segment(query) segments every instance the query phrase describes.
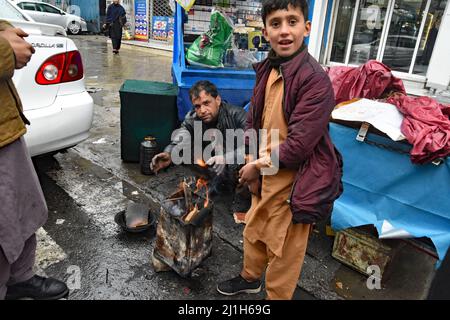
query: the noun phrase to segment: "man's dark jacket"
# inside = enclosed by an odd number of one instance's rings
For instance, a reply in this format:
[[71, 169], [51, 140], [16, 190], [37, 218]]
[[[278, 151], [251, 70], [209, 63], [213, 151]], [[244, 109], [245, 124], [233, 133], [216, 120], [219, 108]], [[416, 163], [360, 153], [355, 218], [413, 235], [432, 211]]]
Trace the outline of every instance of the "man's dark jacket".
[[[226, 132], [227, 129], [245, 129], [247, 114], [243, 108], [238, 107], [222, 102], [219, 111], [217, 123], [207, 126], [203, 125], [202, 136], [206, 129], [215, 128], [222, 132], [225, 144]], [[185, 119], [181, 125], [180, 129], [177, 130], [175, 136], [172, 137], [172, 142], [166, 147], [164, 151], [170, 153], [174, 147], [183, 141], [185, 142], [190, 140], [192, 144], [194, 137], [194, 121], [201, 121], [194, 110], [191, 110], [185, 117]]]
[[123, 6], [119, 4], [113, 4], [108, 5], [107, 12], [106, 23], [109, 27], [109, 35], [111, 38], [115, 38], [122, 39], [122, 29], [127, 21], [126, 16], [126, 12]]
[[[281, 167], [298, 170], [292, 189], [290, 199], [286, 199], [290, 204], [294, 222], [308, 224], [317, 222], [328, 217], [332, 210], [334, 201], [340, 196], [343, 190], [341, 179], [342, 175], [342, 161], [341, 156], [334, 146], [329, 135], [328, 128], [330, 116], [335, 104], [333, 89], [329, 78], [323, 69], [306, 49], [290, 60], [281, 64], [280, 69], [284, 83], [283, 111], [288, 127], [288, 135], [286, 140], [279, 146], [278, 155]], [[272, 69], [269, 58], [255, 65], [256, 77], [256, 82], [247, 121], [247, 129], [260, 129], [262, 114], [264, 109], [266, 84]]]

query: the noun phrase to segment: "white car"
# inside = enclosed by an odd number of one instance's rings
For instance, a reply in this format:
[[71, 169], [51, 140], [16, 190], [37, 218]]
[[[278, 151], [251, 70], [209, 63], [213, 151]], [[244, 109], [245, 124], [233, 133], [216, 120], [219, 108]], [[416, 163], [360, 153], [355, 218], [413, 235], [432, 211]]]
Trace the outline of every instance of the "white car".
[[13, 25], [21, 28], [30, 35], [25, 39], [32, 44], [36, 51], [26, 67], [15, 71], [13, 79], [22, 101], [25, 115], [30, 121], [25, 138], [31, 155], [34, 156], [61, 150], [71, 147], [88, 138], [93, 118], [93, 99], [87, 92], [85, 88], [83, 66], [81, 56], [73, 41], [65, 36], [60, 36], [66, 32], [59, 26], [38, 23], [31, 21], [23, 14], [19, 8], [6, 0], [0, 0], [0, 19], [7, 20]]
[[88, 31], [86, 21], [82, 18], [76, 15], [67, 13], [56, 7], [52, 5], [46, 3], [34, 1], [16, 1], [17, 6], [28, 13], [35, 21], [43, 23], [51, 24], [55, 24], [61, 26], [70, 33], [75, 35]]

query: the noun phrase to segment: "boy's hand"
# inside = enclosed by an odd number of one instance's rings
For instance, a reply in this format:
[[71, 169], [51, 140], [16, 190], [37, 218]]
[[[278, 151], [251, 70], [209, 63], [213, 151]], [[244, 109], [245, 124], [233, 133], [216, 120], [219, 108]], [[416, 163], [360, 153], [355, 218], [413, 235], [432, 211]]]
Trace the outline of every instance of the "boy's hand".
[[162, 152], [164, 153], [160, 153], [153, 157], [152, 162], [151, 160], [150, 168], [155, 174], [162, 169], [163, 169], [169, 166], [172, 162], [170, 154], [166, 152]]
[[239, 183], [244, 184], [249, 184], [254, 181], [259, 179], [260, 173], [259, 169], [257, 169], [256, 164], [252, 162], [247, 164], [239, 171]]
[[7, 28], [6, 30], [0, 31], [0, 35], [8, 41], [12, 48], [14, 52], [16, 64], [15, 63], [15, 68], [18, 69], [25, 67], [30, 60], [33, 53], [35, 53], [35, 49], [27, 42], [23, 38], [29, 35], [19, 28]]

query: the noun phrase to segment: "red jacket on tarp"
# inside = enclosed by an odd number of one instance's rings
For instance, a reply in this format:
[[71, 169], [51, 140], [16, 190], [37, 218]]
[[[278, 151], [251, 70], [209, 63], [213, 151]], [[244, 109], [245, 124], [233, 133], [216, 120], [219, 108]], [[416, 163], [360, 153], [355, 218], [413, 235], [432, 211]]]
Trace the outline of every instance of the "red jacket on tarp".
[[450, 107], [439, 103], [435, 100], [429, 97], [412, 97], [399, 94], [388, 98], [386, 102], [396, 105], [399, 110], [405, 117], [401, 126], [401, 130], [407, 139], [413, 146], [410, 152], [412, 162], [419, 164], [430, 162], [436, 159], [450, 155]]
[[374, 60], [371, 60], [366, 63], [358, 67], [331, 67], [326, 69], [332, 83], [336, 101], [336, 104], [356, 98], [377, 99], [390, 92], [398, 92], [406, 94], [402, 80], [393, 76], [390, 69], [382, 63]]

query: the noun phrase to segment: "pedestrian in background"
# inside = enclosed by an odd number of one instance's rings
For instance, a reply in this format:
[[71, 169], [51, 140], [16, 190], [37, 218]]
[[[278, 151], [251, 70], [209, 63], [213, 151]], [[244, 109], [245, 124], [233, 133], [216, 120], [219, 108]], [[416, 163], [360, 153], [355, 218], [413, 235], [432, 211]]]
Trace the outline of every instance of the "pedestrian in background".
[[19, 97], [12, 81], [14, 70], [26, 66], [34, 52], [34, 48], [22, 38], [28, 36], [23, 30], [13, 27], [5, 21], [0, 21], [0, 300], [25, 298], [48, 300], [60, 299], [68, 295], [69, 291], [64, 282], [55, 279], [41, 277], [33, 274], [33, 268], [35, 260], [36, 244], [35, 232], [46, 222], [48, 213], [44, 196], [23, 137], [26, 131], [25, 124], [30, 124], [22, 112], [22, 107]]
[[107, 9], [106, 20], [106, 24], [103, 25], [104, 29], [109, 29], [109, 35], [112, 41], [113, 51], [114, 54], [118, 54], [121, 46], [122, 36], [122, 31], [127, 21], [126, 17], [126, 13], [124, 7], [120, 4], [120, 0], [114, 0], [112, 4], [109, 5]]

